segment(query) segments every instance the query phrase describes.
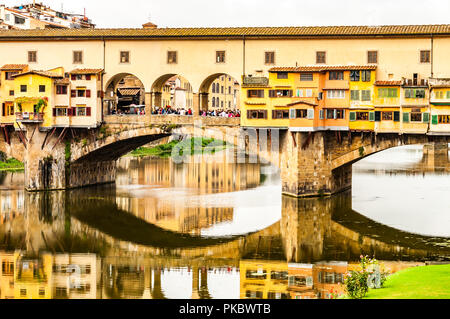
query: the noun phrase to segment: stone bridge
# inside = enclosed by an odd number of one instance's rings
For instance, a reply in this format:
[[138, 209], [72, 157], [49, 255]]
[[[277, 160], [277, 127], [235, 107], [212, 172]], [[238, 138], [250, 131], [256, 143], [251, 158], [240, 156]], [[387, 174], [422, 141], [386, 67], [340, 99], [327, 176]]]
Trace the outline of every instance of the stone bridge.
[[240, 127], [239, 118], [164, 115], [126, 116], [111, 115], [104, 118], [104, 123], [100, 128], [88, 130], [84, 129], [60, 128], [42, 133], [36, 125], [26, 124], [26, 131], [14, 132], [9, 139], [10, 144], [2, 143], [0, 151], [25, 162], [25, 188], [30, 191], [51, 190], [74, 188], [115, 181], [115, 161], [120, 157], [141, 146], [156, 141], [167, 142], [167, 137], [194, 136], [212, 137], [226, 141], [228, 145], [232, 145], [244, 150], [248, 154], [257, 154], [260, 159], [280, 167], [284, 194], [299, 197], [321, 196], [334, 194], [351, 188], [352, 164], [375, 153], [391, 148], [404, 145], [437, 143], [445, 146], [450, 140], [450, 136], [387, 133], [377, 134], [370, 132], [339, 132], [329, 131], [305, 133], [272, 128], [256, 129]]

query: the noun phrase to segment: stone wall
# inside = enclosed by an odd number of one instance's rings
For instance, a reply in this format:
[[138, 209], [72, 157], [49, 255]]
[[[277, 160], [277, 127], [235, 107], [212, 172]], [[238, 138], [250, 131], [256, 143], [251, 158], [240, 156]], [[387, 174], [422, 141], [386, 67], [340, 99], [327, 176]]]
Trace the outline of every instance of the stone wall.
[[110, 183], [114, 183], [116, 178], [116, 161], [111, 161], [107, 162], [98, 162], [84, 163], [80, 164], [74, 163], [69, 166], [68, 178], [66, 188], [74, 188], [88, 186], [92, 185]]

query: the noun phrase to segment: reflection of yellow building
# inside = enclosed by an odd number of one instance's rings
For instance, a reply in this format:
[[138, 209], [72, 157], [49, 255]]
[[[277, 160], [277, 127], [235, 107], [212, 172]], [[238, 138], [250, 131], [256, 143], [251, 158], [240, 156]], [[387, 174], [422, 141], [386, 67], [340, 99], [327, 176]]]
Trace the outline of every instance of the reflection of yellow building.
[[7, 253], [7, 252], [0, 251], [0, 299], [14, 299], [15, 292], [14, 294], [15, 283], [14, 285], [16, 270], [16, 261], [19, 257], [19, 251]]
[[58, 254], [54, 256], [53, 263], [53, 297], [59, 299], [95, 299], [97, 296], [97, 272], [99, 271], [100, 263], [95, 254]]
[[52, 298], [51, 288], [52, 276], [52, 256], [49, 254], [42, 254], [39, 259], [34, 259], [20, 258], [16, 259], [16, 264], [14, 278], [14, 299], [48, 299]]
[[9, 191], [5, 192], [1, 191], [0, 194], [0, 225], [4, 224], [7, 221], [12, 220], [16, 216], [24, 213], [24, 191]]
[[330, 299], [334, 298], [332, 294], [344, 294], [344, 288], [342, 284], [344, 279], [344, 275], [348, 272], [348, 262], [324, 262], [315, 264], [313, 268], [313, 273], [314, 289], [316, 294], [319, 299]]
[[313, 264], [301, 264], [289, 263], [288, 268], [288, 290], [290, 294], [291, 299], [316, 299], [317, 295], [313, 288]]
[[259, 260], [240, 260], [240, 291], [241, 299], [289, 299], [290, 297], [288, 290], [288, 263], [281, 261]]
[[28, 71], [28, 65], [22, 64], [8, 64], [3, 66], [0, 70], [0, 84], [1, 82], [0, 91], [0, 102], [1, 106], [0, 115], [0, 120], [1, 124], [14, 124], [16, 119], [15, 116], [14, 104], [16, 91], [14, 85], [14, 75], [24, 72]]

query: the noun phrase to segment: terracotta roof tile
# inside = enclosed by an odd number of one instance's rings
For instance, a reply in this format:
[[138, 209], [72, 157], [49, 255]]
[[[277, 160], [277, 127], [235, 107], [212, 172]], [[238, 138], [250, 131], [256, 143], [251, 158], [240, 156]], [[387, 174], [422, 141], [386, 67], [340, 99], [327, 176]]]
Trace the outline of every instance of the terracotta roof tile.
[[70, 74], [77, 74], [81, 75], [88, 74], [95, 74], [102, 73], [105, 71], [102, 69], [75, 69], [70, 72]]
[[289, 72], [293, 73], [308, 72], [313, 72], [336, 71], [359, 70], [375, 70], [377, 67], [377, 65], [324, 65], [322, 66], [310, 66], [288, 67], [276, 67], [269, 69], [269, 72]]
[[376, 86], [398, 86], [402, 85], [402, 81], [377, 81], [373, 84]]
[[32, 71], [29, 71], [17, 74], [13, 76], [14, 78], [19, 77], [30, 74], [34, 74], [39, 75], [46, 77], [53, 78], [62, 78], [64, 77], [60, 74], [52, 72], [46, 71], [34, 70], [30, 70]]
[[0, 68], [0, 70], [4, 71], [5, 70], [22, 70], [28, 67], [28, 65], [24, 64], [6, 64]]
[[45, 29], [23, 30], [5, 30], [0, 32], [0, 39], [19, 38], [27, 38], [52, 37], [60, 39], [66, 37], [74, 38], [93, 37], [103, 38], [132, 37], [149, 38], [172, 37], [237, 37], [242, 38], [243, 36], [250, 37], [326, 37], [332, 36], [336, 37], [387, 36], [430, 36], [430, 34], [450, 34], [450, 24], [443, 25], [396, 25], [374, 26], [315, 26], [293, 27], [240, 27], [218, 28], [152, 28], [130, 29]]

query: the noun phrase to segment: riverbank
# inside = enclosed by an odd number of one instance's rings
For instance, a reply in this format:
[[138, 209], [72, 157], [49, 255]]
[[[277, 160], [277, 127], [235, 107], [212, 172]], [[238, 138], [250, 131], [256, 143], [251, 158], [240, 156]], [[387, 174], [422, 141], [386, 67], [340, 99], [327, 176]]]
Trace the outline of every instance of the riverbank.
[[7, 161], [0, 161], [0, 171], [19, 171], [24, 170], [24, 164], [21, 162], [13, 158], [9, 159], [5, 160]]
[[191, 155], [202, 153], [212, 154], [218, 151], [223, 151], [226, 147], [225, 142], [219, 140], [203, 138], [192, 138], [192, 139], [181, 141], [172, 141], [169, 143], [156, 146], [151, 148], [147, 147], [141, 147], [137, 149], [126, 155], [127, 156], [139, 157], [148, 156], [153, 156], [165, 158], [170, 157], [174, 151], [179, 153], [176, 155], [185, 155], [184, 153], [187, 149]]
[[409, 268], [398, 272], [388, 277], [384, 287], [380, 289], [370, 289], [365, 299], [450, 299], [450, 265], [434, 265], [432, 266], [425, 266]]

